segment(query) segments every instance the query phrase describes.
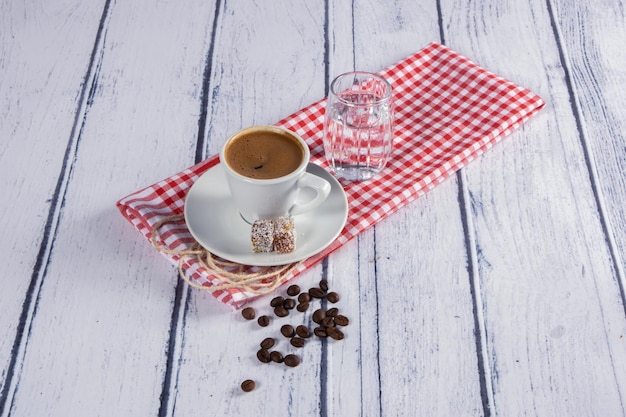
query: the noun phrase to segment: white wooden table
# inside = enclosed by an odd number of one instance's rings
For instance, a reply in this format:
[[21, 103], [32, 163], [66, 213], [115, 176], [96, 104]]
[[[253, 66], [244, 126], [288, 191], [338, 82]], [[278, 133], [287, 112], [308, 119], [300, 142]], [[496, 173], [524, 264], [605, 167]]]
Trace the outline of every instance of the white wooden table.
[[[625, 312], [626, 194], [626, 22], [624, 1], [515, 0], [393, 2], [280, 0], [269, 2], [225, 1], [4, 0], [0, 4], [0, 307], [0, 416], [626, 416], [626, 316]], [[342, 297], [341, 309], [351, 320], [344, 341], [309, 343], [302, 351], [302, 364], [296, 368], [263, 365], [255, 359], [256, 345], [267, 333], [206, 293], [186, 286], [172, 266], [126, 222], [115, 208], [116, 200], [216, 153], [230, 133], [253, 124], [271, 124], [326, 95], [331, 78], [350, 69], [378, 71], [434, 41], [441, 42], [490, 70], [541, 95], [548, 105], [507, 139], [437, 188], [355, 239], [296, 280], [305, 289], [325, 278]], [[245, 394], [238, 386], [247, 377], [257, 381], [256, 390]], [[261, 311], [269, 296], [252, 303]]]

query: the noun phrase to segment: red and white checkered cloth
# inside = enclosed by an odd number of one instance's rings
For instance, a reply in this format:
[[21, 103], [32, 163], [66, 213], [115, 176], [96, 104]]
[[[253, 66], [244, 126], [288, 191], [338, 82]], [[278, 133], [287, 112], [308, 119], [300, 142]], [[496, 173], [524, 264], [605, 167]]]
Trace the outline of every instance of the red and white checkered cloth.
[[[491, 147], [546, 105], [542, 99], [530, 91], [487, 71], [468, 59], [440, 44], [433, 43], [412, 55], [378, 73], [392, 84], [395, 106], [394, 148], [391, 159], [382, 176], [368, 181], [343, 183], [349, 204], [348, 221], [340, 236], [324, 251], [305, 260], [284, 282], [291, 280], [363, 231], [427, 192]], [[216, 155], [171, 177], [121, 199], [117, 204], [120, 211], [146, 239], [150, 239], [154, 224], [167, 216], [182, 213], [186, 194], [197, 178], [220, 161]], [[311, 161], [327, 169], [328, 165], [324, 159], [322, 139], [325, 99], [312, 104], [276, 123], [297, 133], [307, 141], [311, 149]], [[161, 236], [167, 248], [174, 250], [186, 250], [194, 241], [184, 223], [165, 225], [161, 230]], [[200, 285], [210, 287], [221, 283], [219, 279], [201, 267], [192, 258], [183, 264], [188, 278]], [[237, 308], [256, 296], [239, 288], [212, 292], [215, 297], [225, 303]], [[178, 256], [165, 254], [173, 262], [178, 264]]]

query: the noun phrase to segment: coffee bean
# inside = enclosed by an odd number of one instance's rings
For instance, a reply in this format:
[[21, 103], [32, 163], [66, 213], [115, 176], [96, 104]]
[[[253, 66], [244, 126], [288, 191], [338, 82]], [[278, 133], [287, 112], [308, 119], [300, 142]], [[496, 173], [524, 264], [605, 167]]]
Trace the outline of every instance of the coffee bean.
[[283, 300], [283, 307], [286, 309], [290, 310], [296, 307], [296, 302], [294, 299], [290, 298]]
[[334, 317], [334, 321], [336, 325], [341, 326], [345, 326], [349, 325], [349, 318], [343, 315], [338, 315]]
[[322, 279], [319, 283], [319, 287], [325, 292], [328, 291], [328, 281], [326, 279]]
[[262, 316], [260, 316], [257, 321], [260, 326], [263, 327], [267, 327], [270, 323], [271, 319], [268, 316], [264, 315]]
[[301, 303], [306, 303], [310, 302], [311, 298], [311, 297], [308, 292], [303, 292], [298, 295], [298, 301]]
[[275, 344], [275, 340], [273, 338], [269, 337], [267, 338], [265, 338], [260, 344], [261, 348], [268, 349], [272, 348]]
[[335, 292], [329, 292], [326, 297], [329, 302], [334, 303], [338, 302], [340, 299], [339, 294], [338, 294]]
[[314, 329], [314, 333], [317, 337], [321, 338], [325, 338], [328, 336], [327, 331], [327, 329], [323, 327], [317, 327]]
[[250, 392], [255, 389], [255, 383], [253, 380], [247, 379], [241, 383], [241, 389], [245, 392]]
[[253, 320], [255, 317], [255, 310], [251, 307], [247, 307], [243, 309], [241, 313], [244, 319], [249, 320]]
[[324, 291], [317, 287], [314, 287], [309, 289], [309, 295], [313, 298], [315, 298], [320, 299], [324, 297], [325, 293]]
[[270, 352], [266, 349], [261, 348], [257, 353], [257, 357], [260, 362], [264, 363], [268, 363], [271, 361]]
[[326, 331], [328, 336], [336, 340], [341, 340], [345, 337], [344, 336], [343, 332], [335, 327], [330, 327], [326, 329]]
[[278, 351], [272, 351], [270, 354], [270, 358], [272, 362], [278, 363], [282, 363], [284, 360], [282, 353]]
[[320, 324], [325, 317], [326, 319], [326, 312], [322, 309], [316, 309], [312, 316], [312, 319], [315, 323]]
[[295, 347], [298, 348], [300, 348], [304, 346], [305, 342], [305, 340], [301, 338], [296, 336], [297, 337], [292, 337], [290, 340], [290, 344]]
[[297, 355], [293, 354], [289, 354], [284, 357], [284, 364], [290, 367], [295, 367], [299, 365], [300, 363], [300, 359]]
[[324, 317], [319, 324], [325, 327], [334, 327], [335, 325], [333, 318], [334, 317]]
[[278, 297], [274, 297], [270, 302], [270, 306], [275, 307], [282, 306], [284, 299], [282, 296], [276, 296]]
[[298, 325], [296, 328], [296, 334], [302, 338], [309, 338], [311, 335], [310, 331], [308, 327], [304, 325]]
[[333, 308], [328, 309], [326, 312], [326, 316], [333, 317], [335, 317], [338, 313], [339, 310], [338, 309], [333, 307]]
[[274, 308], [274, 314], [279, 317], [286, 317], [288, 314], [289, 316], [289, 311], [285, 308], [283, 306], [279, 306]]
[[299, 304], [298, 304], [296, 308], [298, 312], [304, 312], [307, 310], [308, 310], [310, 304], [307, 302], [303, 302]]
[[294, 336], [295, 335], [295, 331], [292, 325], [286, 324], [282, 326], [280, 330], [282, 335], [289, 338]]
[[287, 294], [290, 296], [295, 296], [299, 294], [301, 290], [299, 286], [294, 284], [294, 285], [289, 286], [287, 289]]

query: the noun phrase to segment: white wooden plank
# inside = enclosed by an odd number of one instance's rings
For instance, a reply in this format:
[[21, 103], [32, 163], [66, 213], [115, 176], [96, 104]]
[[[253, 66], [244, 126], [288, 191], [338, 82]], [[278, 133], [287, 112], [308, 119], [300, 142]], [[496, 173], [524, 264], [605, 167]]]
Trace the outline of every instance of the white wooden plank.
[[[343, 258], [334, 265], [337, 276], [358, 278], [349, 284], [359, 289], [359, 345], [346, 352], [358, 351], [359, 355], [349, 354], [334, 363], [335, 386], [332, 390], [335, 408], [352, 415], [482, 415], [479, 377], [474, 335], [471, 295], [466, 267], [463, 230], [457, 198], [457, 184], [453, 179], [439, 187], [426, 197], [405, 208], [361, 236], [355, 258]], [[349, 38], [336, 25], [334, 41], [338, 46], [331, 62], [340, 72], [352, 69], [375, 71], [415, 52], [430, 42], [440, 41], [436, 4], [428, 6], [404, 2], [395, 9], [375, 2], [356, 5], [353, 24], [354, 48], [346, 44]], [[349, 20], [352, 10], [341, 10], [334, 18], [336, 22]], [[354, 62], [345, 62], [345, 50], [354, 49]], [[461, 346], [454, 357], [449, 356], [451, 346]], [[356, 396], [355, 387], [363, 390]]]
[[147, 1], [112, 4], [105, 31], [104, 48], [98, 55], [99, 71], [80, 137], [80, 143], [51, 260], [28, 342], [28, 348], [12, 411], [13, 415], [149, 415], [158, 413], [167, 355], [170, 317], [177, 278], [173, 267], [141, 238], [116, 211], [115, 201], [126, 194], [184, 168], [193, 162], [200, 106], [198, 101], [208, 43], [205, 35], [213, 15], [212, 3], [196, 1], [183, 8], [176, 2]]
[[[33, 325], [29, 330], [24, 366], [18, 363], [12, 415], [277, 415], [622, 415], [625, 371], [623, 291], [619, 284], [624, 260], [623, 104], [623, 10], [614, 2], [598, 7], [557, 2], [443, 2], [426, 5], [361, 3], [332, 4], [325, 33], [325, 2], [258, 5], [221, 4], [213, 54], [206, 58], [212, 37], [213, 3], [195, 1], [183, 9], [173, 2], [140, 1], [133, 4], [112, 3], [93, 99], [89, 104], [70, 181]], [[341, 306], [353, 321], [342, 343], [307, 345], [302, 366], [293, 370], [263, 366], [254, 359], [255, 344], [280, 324], [262, 330], [201, 291], [183, 292], [170, 388], [161, 398], [177, 274], [121, 218], [112, 205], [118, 197], [190, 165], [194, 159], [204, 67], [210, 65], [208, 116], [201, 143], [209, 155], [216, 152], [230, 133], [250, 124], [271, 123], [320, 97], [329, 80], [323, 78], [354, 68], [377, 70], [439, 37], [436, 7], [440, 7], [446, 43], [485, 66], [539, 92], [550, 103], [544, 112], [466, 170], [459, 185], [454, 178], [352, 242], [297, 281], [306, 288], [325, 275], [343, 297]], [[0, 117], [0, 191], [17, 196], [0, 206], [1, 253], [10, 269], [3, 279], [1, 328], [10, 336], [0, 339], [0, 359], [9, 356], [26, 282], [30, 279], [48, 208], [67, 143], [102, 5], [65, 4], [4, 4], [0, 5]], [[251, 394], [240, 393], [238, 383], [251, 376], [261, 385]], [[573, 83], [570, 91], [558, 53], [562, 52]], [[487, 379], [481, 387], [480, 361], [487, 362]], [[597, 207], [590, 178], [595, 179], [601, 207]], [[475, 243], [465, 249], [464, 226]], [[475, 329], [472, 304], [477, 301], [479, 322]], [[465, 218], [459, 205], [467, 204], [470, 217]], [[485, 349], [476, 351], [475, 332]], [[253, 304], [265, 309], [268, 297]], [[37, 166], [26, 175], [23, 166]], [[589, 160], [597, 170], [588, 174]]]
[[[53, 4], [34, 1], [17, 2], [3, 1], [0, 5], [0, 129], [0, 232], [0, 259], [4, 269], [0, 279], [0, 303], [2, 310], [0, 321], [3, 336], [0, 340], [0, 374], [2, 378], [0, 394], [0, 410], [14, 388], [11, 383], [13, 373], [19, 371], [10, 365], [12, 356], [18, 362], [22, 351], [19, 346], [20, 316], [27, 325], [33, 311], [36, 298], [36, 290], [40, 283], [37, 272], [44, 269], [49, 247], [45, 234], [55, 226], [58, 213], [55, 192], [58, 179], [62, 175], [66, 148], [72, 144], [75, 113], [79, 111], [82, 83], [88, 72], [90, 55], [95, 41], [104, 2], [91, 2], [87, 4], [75, 1], [60, 1]], [[28, 289], [32, 279], [34, 283], [30, 299]], [[11, 352], [18, 337], [17, 349]], [[82, 33], [77, 40], [75, 33]]]
[[574, 103], [580, 116], [581, 133], [584, 137], [585, 150], [589, 155], [594, 178], [598, 185], [597, 190], [601, 207], [605, 212], [609, 243], [614, 247], [613, 255], [623, 283], [626, 266], [626, 182], [624, 171], [626, 157], [625, 136], [626, 126], [626, 74], [623, 69], [626, 56], [622, 45], [626, 37], [626, 18], [622, 2], [605, 2], [602, 6], [584, 3], [572, 6], [567, 2], [555, 1], [553, 7], [561, 42], [561, 48], [565, 57], [576, 99]]
[[[301, 350], [290, 347], [278, 330], [285, 322], [295, 325], [306, 321], [307, 317], [298, 313], [275, 321], [267, 328], [261, 328], [254, 322], [244, 322], [239, 313], [211, 306], [210, 295], [194, 290], [191, 294], [187, 313], [181, 362], [172, 396], [176, 404], [173, 415], [205, 415], [310, 415], [319, 413], [322, 392], [320, 387], [321, 343], [311, 343]], [[212, 59], [213, 69], [209, 82], [213, 93], [208, 112], [207, 153], [212, 154], [218, 151], [228, 136], [241, 128], [256, 124], [272, 124], [324, 95], [324, 7], [323, 2], [274, 2], [271, 6], [258, 4], [224, 4], [219, 16]], [[262, 364], [255, 358], [260, 341], [269, 335], [280, 341], [276, 348], [284, 353], [294, 352], [302, 354], [302, 364], [293, 369], [277, 364]], [[320, 279], [322, 270], [319, 265], [296, 281], [306, 290]], [[252, 393], [244, 394], [238, 385], [246, 378], [253, 378], [258, 386]], [[259, 314], [271, 312], [268, 305], [271, 295], [252, 303]], [[284, 294], [284, 287], [276, 293]]]
[[463, 2], [447, 2], [442, 5], [448, 43], [488, 68], [532, 89], [550, 103], [542, 113], [509, 140], [507, 145], [493, 150], [466, 171], [475, 229], [482, 305], [487, 337], [486, 350], [493, 387], [493, 413], [501, 415], [623, 415], [624, 358], [626, 351], [620, 339], [624, 332], [623, 308], [609, 252], [605, 242], [574, 117], [547, 6], [545, 2], [485, 2], [468, 6]]
[[[379, 302], [369, 291], [377, 284], [373, 275], [374, 255], [365, 255], [373, 250], [370, 231], [364, 238], [364, 246], [354, 242], [331, 257], [328, 270], [329, 278], [344, 296], [344, 303], [353, 322], [348, 332], [348, 338], [339, 345], [329, 344], [326, 351], [329, 363], [327, 394], [314, 385], [317, 367], [325, 364], [307, 360], [297, 371], [297, 381], [283, 370], [258, 364], [253, 355], [260, 336], [251, 336], [261, 333], [255, 324], [243, 323], [236, 313], [212, 318], [209, 307], [202, 308], [202, 300], [193, 294], [186, 327], [183, 357], [187, 359], [181, 366], [177, 383], [176, 414], [186, 415], [209, 410], [213, 414], [232, 414], [245, 411], [268, 415], [286, 409], [293, 413], [302, 408], [312, 407], [329, 414], [342, 413], [352, 415], [364, 411], [380, 410], [380, 399], [377, 392], [378, 366], [368, 355], [380, 353], [375, 350], [376, 322], [371, 319], [376, 310], [362, 311], [359, 302], [368, 308]], [[467, 364], [462, 370], [468, 383], [465, 387], [466, 400], [457, 403], [463, 409], [470, 402], [474, 409], [479, 408], [480, 396], [475, 368], [476, 357], [471, 330], [471, 306], [465, 312], [465, 322], [469, 321], [469, 327], [447, 333], [447, 340], [456, 344], [460, 335], [470, 342], [468, 349], [460, 358]], [[429, 35], [423, 35], [423, 41], [399, 52], [389, 59], [379, 52], [388, 45], [369, 51], [368, 58], [377, 57], [371, 65], [380, 68], [432, 41]], [[260, 385], [255, 392], [240, 398], [240, 394], [231, 402], [217, 400], [238, 391], [237, 384], [247, 377], [254, 377]], [[394, 380], [388, 380], [384, 410], [388, 412], [402, 412], [393, 405], [407, 391], [398, 391]], [[426, 410], [436, 410], [448, 407], [445, 387], [431, 387], [440, 395], [426, 405], [420, 405]], [[254, 46], [230, 44], [227, 53], [236, 53], [239, 60], [253, 54]], [[253, 59], [255, 67], [245, 62], [241, 65], [249, 71], [232, 77], [245, 85], [248, 73], [263, 73], [265, 66], [257, 71], [258, 59]], [[212, 345], [207, 340], [219, 340], [229, 345], [243, 327], [245, 334], [232, 352], [223, 352], [222, 343]], [[334, 36], [330, 41], [341, 45], [338, 49], [344, 48], [346, 41], [351, 43], [352, 39], [341, 39], [339, 33], [346, 25], [338, 25], [332, 29]], [[268, 43], [265, 26], [256, 26], [259, 35], [248, 37], [262, 43]], [[246, 89], [222, 84], [219, 80], [219, 92], [227, 97], [231, 88], [238, 94]], [[298, 282], [305, 287], [315, 282], [318, 274], [314, 273], [301, 278]], [[466, 303], [470, 302], [467, 278], [459, 284]], [[241, 113], [260, 108], [259, 99], [256, 95]], [[447, 206], [455, 204], [456, 190], [453, 185], [448, 193]], [[328, 21], [341, 21], [352, 12], [348, 10], [339, 16], [331, 13]], [[338, 64], [349, 68], [353, 63], [344, 61], [350, 54], [335, 57]], [[220, 30], [227, 31], [239, 26], [229, 21], [220, 24]], [[322, 353], [307, 346], [305, 359], [317, 356]], [[456, 223], [457, 243], [463, 244], [462, 227]], [[252, 304], [260, 310], [267, 305], [267, 298]], [[268, 23], [268, 27], [273, 27], [284, 18], [279, 15]], [[395, 364], [389, 363], [383, 371], [396, 373]], [[221, 376], [226, 363], [230, 371], [226, 380]], [[422, 346], [421, 354], [433, 353], [430, 346]], [[416, 391], [417, 381], [413, 380], [406, 388]], [[447, 381], [458, 381], [458, 370], [452, 367], [455, 377]], [[275, 399], [270, 403], [259, 401], [259, 397]], [[404, 29], [418, 31], [420, 23], [415, 21], [415, 27]], [[290, 397], [298, 397], [300, 405], [289, 401]], [[422, 398], [427, 398], [431, 391], [424, 390]], [[391, 298], [396, 292], [390, 291], [384, 298]], [[225, 322], [230, 322], [231, 329], [224, 330]], [[217, 106], [225, 114], [230, 115], [229, 110]], [[250, 13], [258, 14], [263, 12], [253, 8]], [[392, 27], [386, 41], [396, 29]], [[424, 251], [424, 257], [428, 258], [430, 252]], [[430, 326], [440, 324], [434, 319]], [[403, 39], [407, 32], [399, 31]], [[452, 321], [459, 322], [458, 318], [451, 317]], [[220, 122], [216, 117], [212, 125]], [[385, 325], [393, 320], [389, 316]], [[390, 353], [397, 353], [391, 346]], [[276, 326], [268, 332], [276, 332]], [[402, 218], [403, 227], [407, 219]], [[357, 290], [361, 284], [361, 295]], [[226, 36], [220, 33], [218, 39]], [[458, 296], [452, 303], [458, 303]], [[412, 317], [405, 318], [412, 323]], [[364, 391], [359, 393], [359, 385]]]
[[243, 5], [223, 4], [216, 39], [215, 51], [212, 57], [213, 71], [209, 80], [211, 99], [209, 103], [207, 119], [207, 155], [216, 154], [229, 136], [239, 130], [252, 125], [273, 124], [323, 96], [324, 56], [324, 7], [321, 1], [303, 3], [300, 7], [287, 3]]

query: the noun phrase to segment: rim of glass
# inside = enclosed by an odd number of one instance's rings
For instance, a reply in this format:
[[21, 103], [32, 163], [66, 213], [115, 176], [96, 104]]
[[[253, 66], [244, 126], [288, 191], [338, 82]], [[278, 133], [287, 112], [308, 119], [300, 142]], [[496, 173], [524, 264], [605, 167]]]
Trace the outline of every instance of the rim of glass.
[[[344, 104], [352, 106], [363, 106], [383, 103], [391, 100], [392, 94], [393, 93], [391, 85], [386, 79], [377, 74], [365, 71], [349, 71], [335, 77], [331, 83], [330, 92], [337, 100]], [[383, 96], [376, 95], [376, 99], [372, 102], [364, 104], [355, 103], [344, 99], [341, 96], [336, 90], [338, 83], [344, 79], [350, 77], [355, 78], [361, 76], [368, 77], [384, 84], [386, 92]], [[353, 81], [352, 85], [354, 85]]]

